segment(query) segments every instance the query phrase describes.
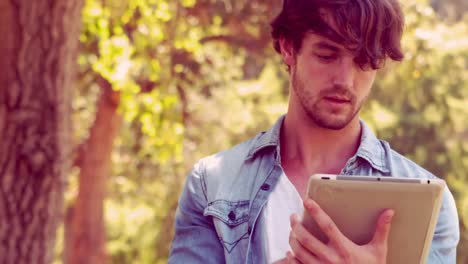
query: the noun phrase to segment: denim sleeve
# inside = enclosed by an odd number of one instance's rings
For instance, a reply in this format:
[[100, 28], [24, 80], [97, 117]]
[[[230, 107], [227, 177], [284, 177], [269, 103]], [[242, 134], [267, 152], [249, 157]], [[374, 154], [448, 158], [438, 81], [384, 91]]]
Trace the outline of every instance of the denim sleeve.
[[179, 205], [176, 212], [175, 227], [175, 235], [171, 246], [171, 250], [168, 262], [169, 264], [184, 263], [201, 263], [205, 264], [216, 263], [224, 263], [224, 251], [216, 232], [211, 217], [207, 217], [203, 215], [207, 203], [203, 172], [199, 162], [188, 176], [183, 190], [179, 200]]
[[435, 232], [429, 254], [428, 260], [427, 264], [452, 264], [456, 263], [456, 250], [459, 239], [459, 223], [457, 211], [454, 199], [447, 186], [443, 195], [443, 199]]

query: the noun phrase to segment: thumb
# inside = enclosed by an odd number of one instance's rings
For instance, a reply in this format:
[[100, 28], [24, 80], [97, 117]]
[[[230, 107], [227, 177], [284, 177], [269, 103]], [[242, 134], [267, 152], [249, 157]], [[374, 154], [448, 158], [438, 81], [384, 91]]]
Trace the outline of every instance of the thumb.
[[377, 221], [377, 226], [372, 240], [371, 243], [377, 246], [383, 246], [386, 248], [392, 220], [394, 214], [394, 210], [388, 209], [381, 213]]

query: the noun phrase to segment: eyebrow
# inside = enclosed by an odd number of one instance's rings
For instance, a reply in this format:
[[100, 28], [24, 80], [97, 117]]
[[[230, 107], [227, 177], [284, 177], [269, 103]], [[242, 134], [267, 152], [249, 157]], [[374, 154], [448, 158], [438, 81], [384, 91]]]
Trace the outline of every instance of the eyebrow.
[[338, 47], [329, 43], [322, 41], [319, 42], [314, 44], [314, 47], [317, 49], [325, 49], [330, 50], [334, 52], [339, 52], [341, 49]]

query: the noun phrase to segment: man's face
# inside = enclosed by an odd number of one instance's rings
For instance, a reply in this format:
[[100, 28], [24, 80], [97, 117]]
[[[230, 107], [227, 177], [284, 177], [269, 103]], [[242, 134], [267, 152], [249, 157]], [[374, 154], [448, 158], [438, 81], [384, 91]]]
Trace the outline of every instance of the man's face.
[[376, 70], [363, 70], [353, 62], [354, 55], [342, 46], [331, 41], [324, 37], [309, 32], [304, 38], [301, 50], [297, 53], [292, 52], [291, 57], [287, 57], [283, 54], [284, 61], [290, 66], [290, 73], [292, 89], [291, 96], [290, 107], [296, 108], [295, 110], [304, 112], [317, 126], [329, 129], [339, 130], [343, 128], [353, 120], [358, 118], [358, 114], [362, 106], [369, 94], [376, 74]]

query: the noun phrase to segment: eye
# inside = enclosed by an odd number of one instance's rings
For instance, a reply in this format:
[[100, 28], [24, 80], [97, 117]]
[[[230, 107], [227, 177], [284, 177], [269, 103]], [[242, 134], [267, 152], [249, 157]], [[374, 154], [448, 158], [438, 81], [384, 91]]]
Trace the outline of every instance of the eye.
[[330, 62], [336, 59], [338, 57], [334, 54], [330, 55], [316, 54], [317, 57], [321, 60], [325, 62]]

